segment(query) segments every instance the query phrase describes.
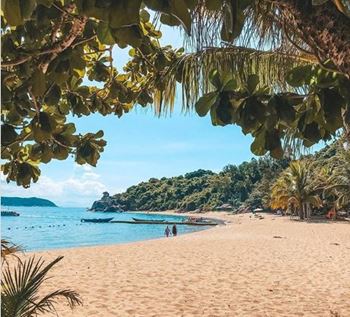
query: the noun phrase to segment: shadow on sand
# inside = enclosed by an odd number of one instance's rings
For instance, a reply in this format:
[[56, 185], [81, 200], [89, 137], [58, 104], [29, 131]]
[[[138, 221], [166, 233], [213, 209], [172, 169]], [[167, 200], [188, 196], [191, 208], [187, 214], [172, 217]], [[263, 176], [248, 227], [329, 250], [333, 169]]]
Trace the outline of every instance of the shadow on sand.
[[329, 224], [344, 223], [348, 223], [350, 226], [350, 221], [344, 220], [342, 219], [332, 220], [321, 217], [312, 217], [311, 219], [307, 219], [301, 220], [302, 219], [292, 218], [290, 219], [291, 221], [308, 223], [312, 223]]

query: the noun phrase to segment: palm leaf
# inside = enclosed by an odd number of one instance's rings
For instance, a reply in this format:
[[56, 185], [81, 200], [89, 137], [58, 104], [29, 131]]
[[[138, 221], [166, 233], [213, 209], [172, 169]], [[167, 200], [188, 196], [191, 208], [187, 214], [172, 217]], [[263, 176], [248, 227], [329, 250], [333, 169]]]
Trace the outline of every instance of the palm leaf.
[[19, 260], [18, 256], [15, 253], [22, 251], [22, 247], [14, 244], [9, 241], [5, 239], [1, 239], [1, 255], [2, 261], [7, 263], [7, 256], [13, 256], [17, 258]]
[[286, 54], [278, 52], [268, 51], [263, 51], [237, 46], [216, 48], [214, 47], [204, 49], [198, 52], [186, 54], [175, 62], [164, 75], [162, 79], [165, 83], [165, 90], [156, 93], [155, 100], [156, 113], [159, 113], [173, 107], [174, 98], [178, 84], [176, 80], [181, 78], [182, 86], [183, 111], [191, 110], [197, 100], [202, 94], [214, 90], [209, 81], [208, 75], [211, 70], [215, 69], [229, 77], [234, 77], [241, 86], [245, 83], [249, 74], [255, 74], [259, 76], [259, 85], [271, 87], [274, 90], [294, 91], [292, 88], [287, 86], [285, 79], [289, 70], [298, 65], [311, 64], [317, 62], [308, 56]]
[[70, 290], [61, 290], [55, 291], [47, 295], [40, 299], [38, 293], [39, 290], [42, 284], [48, 279], [47, 274], [54, 265], [61, 261], [63, 257], [59, 257], [48, 264], [44, 266], [44, 261], [40, 258], [37, 260], [34, 256], [26, 260], [18, 263], [14, 268], [6, 267], [3, 271], [3, 278], [1, 282], [1, 290], [2, 300], [1, 307], [2, 315], [5, 316], [28, 317], [40, 313], [54, 310], [54, 305], [59, 297], [67, 300], [71, 308], [82, 303], [78, 294]]

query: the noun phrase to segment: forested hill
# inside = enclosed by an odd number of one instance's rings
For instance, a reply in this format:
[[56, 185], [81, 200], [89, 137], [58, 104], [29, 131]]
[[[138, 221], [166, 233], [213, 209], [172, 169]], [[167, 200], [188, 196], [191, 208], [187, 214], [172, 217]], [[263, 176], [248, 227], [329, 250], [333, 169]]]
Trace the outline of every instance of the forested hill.
[[32, 207], [30, 206], [50, 207], [57, 207], [52, 201], [45, 199], [33, 197], [29, 198], [11, 197], [1, 197], [1, 205], [6, 206], [25, 206]]
[[287, 159], [277, 160], [266, 157], [245, 162], [237, 166], [233, 165], [227, 165], [218, 173], [202, 169], [180, 176], [160, 179], [152, 178], [147, 181], [128, 188], [125, 192], [110, 196], [107, 192], [103, 193], [102, 199], [93, 203], [91, 211], [163, 210], [178, 209], [186, 211], [192, 211], [198, 209], [205, 210], [246, 209], [263, 208], [286, 209], [290, 207], [290, 198], [304, 197], [312, 199], [302, 203], [308, 204], [321, 213], [335, 206], [339, 209], [350, 207], [350, 167], [350, 154], [343, 147], [343, 141], [339, 140], [311, 155], [305, 155], [295, 162]]
[[[226, 165], [221, 172], [217, 173], [202, 169], [179, 176], [168, 178], [151, 178], [146, 182], [142, 182], [137, 185], [129, 187], [126, 191], [109, 197], [109, 203], [123, 210], [159, 210], [180, 209], [190, 211], [198, 209], [209, 210], [214, 210], [224, 204], [229, 204], [234, 208], [253, 208], [270, 206], [271, 188], [290, 164], [290, 159], [276, 160], [267, 157], [253, 160], [245, 162], [237, 166], [233, 165]], [[337, 160], [336, 155], [343, 146], [336, 142], [312, 155], [303, 156], [302, 161], [312, 162], [313, 168], [310, 172], [311, 180], [317, 180], [325, 166], [333, 166], [333, 161]]]
[[237, 166], [231, 165], [224, 167], [222, 171], [218, 173], [202, 169], [179, 176], [175, 177], [157, 179], [152, 177], [150, 180], [128, 188], [124, 193], [117, 194], [113, 196], [114, 203], [120, 205], [125, 210], [157, 210], [180, 209], [191, 211], [200, 208], [206, 210], [212, 210], [219, 206], [227, 203], [236, 208], [245, 203], [255, 207], [263, 204], [264, 197], [269, 194], [267, 190], [282, 170], [288, 166], [289, 162], [285, 160], [276, 161], [269, 158], [262, 158], [257, 160], [253, 159], [249, 162], [245, 162]]

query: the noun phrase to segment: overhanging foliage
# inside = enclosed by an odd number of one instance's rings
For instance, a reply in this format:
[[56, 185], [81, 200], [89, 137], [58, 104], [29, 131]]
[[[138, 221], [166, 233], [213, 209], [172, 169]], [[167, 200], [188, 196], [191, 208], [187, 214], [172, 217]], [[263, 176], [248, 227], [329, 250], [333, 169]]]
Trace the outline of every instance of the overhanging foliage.
[[[63, 160], [72, 154], [78, 164], [90, 164], [95, 166], [106, 144], [101, 130], [83, 135], [77, 132], [73, 123], [67, 122], [70, 115], [81, 117], [96, 113], [121, 116], [130, 111], [136, 103], [144, 106], [153, 105], [157, 114], [173, 108], [176, 85], [182, 82], [185, 104], [193, 106], [198, 100], [197, 109], [201, 116], [209, 111], [214, 125], [239, 124], [245, 133], [251, 133], [255, 138], [252, 148], [253, 152], [260, 155], [269, 151], [274, 157], [281, 157], [283, 153], [280, 140], [287, 134], [299, 138], [308, 146], [322, 139], [328, 139], [343, 127], [350, 136], [349, 124], [350, 28], [349, 9], [344, 1], [252, 0], [118, 0], [3, 0], [1, 24], [2, 30], [2, 157], [5, 162], [1, 168], [7, 179], [25, 187], [38, 180], [40, 173], [39, 165], [55, 159]], [[201, 51], [188, 55], [181, 49], [175, 50], [169, 46], [161, 47], [158, 39], [162, 35], [157, 27], [159, 23], [182, 27]], [[130, 51], [131, 61], [121, 70], [117, 70], [113, 64], [112, 50], [115, 45], [121, 48], [132, 47]], [[217, 48], [206, 48], [204, 43], [218, 44], [218, 38], [222, 41]], [[254, 41], [258, 43], [259, 50], [251, 46]], [[156, 11], [152, 23], [150, 10]]]

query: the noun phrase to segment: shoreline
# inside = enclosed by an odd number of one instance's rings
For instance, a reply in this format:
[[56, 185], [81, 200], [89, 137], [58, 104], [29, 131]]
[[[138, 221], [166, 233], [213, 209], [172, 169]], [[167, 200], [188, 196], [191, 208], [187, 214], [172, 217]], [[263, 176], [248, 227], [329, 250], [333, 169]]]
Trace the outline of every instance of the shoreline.
[[[263, 219], [255, 218], [248, 214], [230, 215], [224, 213], [218, 217], [226, 221], [226, 225], [177, 236], [172, 238], [163, 238], [113, 245], [55, 250], [37, 252], [47, 261], [63, 254], [64, 259], [49, 275], [54, 277], [48, 281], [43, 291], [48, 291], [60, 288], [68, 288], [76, 290], [83, 298], [84, 306], [76, 308], [72, 313], [65, 305], [58, 305], [58, 312], [61, 317], [75, 316], [79, 317], [92, 316], [110, 317], [114, 316], [167, 317], [182, 316], [189, 317], [274, 316], [331, 316], [331, 310], [343, 317], [350, 315], [350, 306], [347, 301], [350, 296], [350, 277], [348, 273], [348, 265], [350, 261], [350, 225], [346, 223], [317, 223], [295, 222], [287, 218], [265, 214]], [[211, 213], [199, 215], [206, 217]]]
[[[110, 247], [122, 245], [128, 245], [150, 241], [153, 241], [165, 239], [168, 237], [163, 236], [162, 237], [150, 238], [142, 240], [136, 240], [136, 241], [116, 243], [114, 242], [106, 244], [89, 245], [85, 245], [69, 247], [57, 248], [51, 249], [47, 249], [24, 251], [26, 255], [30, 255], [44, 253], [54, 251], [52, 252], [58, 251], [56, 252], [75, 249], [83, 249], [103, 247]], [[194, 234], [200, 232], [209, 230], [214, 228], [217, 226], [210, 226], [194, 231], [181, 234], [181, 236]], [[172, 211], [156, 212], [151, 211], [152, 214], [167, 215], [183, 217], [183, 215], [179, 215]], [[203, 217], [203, 218], [217, 221], [219, 226], [226, 224], [222, 219], [218, 218], [210, 217], [212, 218]], [[132, 211], [129, 213], [143, 214], [147, 214], [147, 212], [137, 211]], [[188, 213], [188, 216], [198, 216], [198, 214], [194, 214]]]

